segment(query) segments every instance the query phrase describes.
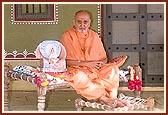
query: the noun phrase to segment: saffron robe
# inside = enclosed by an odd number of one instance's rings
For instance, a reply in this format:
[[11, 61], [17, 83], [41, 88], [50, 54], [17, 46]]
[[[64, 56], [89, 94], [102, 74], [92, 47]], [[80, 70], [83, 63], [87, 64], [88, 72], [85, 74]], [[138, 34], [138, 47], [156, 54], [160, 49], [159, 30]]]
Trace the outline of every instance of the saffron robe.
[[[98, 69], [96, 68], [84, 66], [68, 66], [67, 69], [70, 72], [72, 72], [76, 74], [68, 80], [69, 82], [76, 91], [79, 94], [83, 96], [89, 100], [93, 99], [97, 99], [104, 95], [109, 96], [109, 92], [112, 92], [110, 96], [116, 98], [119, 84], [119, 71], [118, 66], [112, 63], [107, 63], [102, 65], [102, 67]], [[65, 48], [67, 53], [66, 58], [68, 60], [75, 60], [76, 62], [81, 61], [100, 61], [106, 59], [106, 53], [102, 42], [97, 33], [90, 29], [88, 31], [86, 34], [82, 33], [76, 31], [74, 27], [64, 32], [60, 41]]]

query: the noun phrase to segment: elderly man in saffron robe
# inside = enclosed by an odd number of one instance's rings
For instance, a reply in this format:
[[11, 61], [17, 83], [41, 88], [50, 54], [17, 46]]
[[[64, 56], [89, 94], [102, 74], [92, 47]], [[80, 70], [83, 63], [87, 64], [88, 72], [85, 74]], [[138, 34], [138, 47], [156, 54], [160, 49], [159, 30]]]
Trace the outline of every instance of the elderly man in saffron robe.
[[[117, 99], [118, 90], [119, 84], [119, 69], [117, 64], [109, 62], [107, 64], [107, 58], [105, 50], [102, 42], [98, 34], [94, 31], [90, 29], [89, 29], [91, 21], [91, 17], [90, 13], [86, 10], [81, 10], [77, 12], [76, 13], [73, 22], [74, 22], [74, 26], [70, 29], [64, 32], [60, 41], [64, 46], [66, 50], [67, 54], [66, 58], [67, 68], [69, 72], [75, 73], [75, 74], [72, 78], [68, 79], [69, 82], [73, 87], [76, 91], [76, 92], [89, 100], [94, 99], [98, 100], [107, 104], [113, 104], [113, 102], [117, 100], [118, 104], [118, 106], [124, 106], [126, 103], [122, 101]], [[122, 60], [123, 61], [125, 58], [125, 56]]]

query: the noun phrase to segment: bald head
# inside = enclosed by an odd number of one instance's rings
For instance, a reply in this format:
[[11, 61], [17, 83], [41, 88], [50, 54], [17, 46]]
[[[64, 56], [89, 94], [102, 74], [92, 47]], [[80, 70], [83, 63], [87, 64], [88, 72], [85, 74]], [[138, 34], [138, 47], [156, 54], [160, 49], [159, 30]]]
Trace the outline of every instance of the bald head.
[[80, 10], [75, 13], [75, 18], [79, 15], [83, 14], [88, 15], [89, 18], [91, 18], [91, 13], [87, 10]]

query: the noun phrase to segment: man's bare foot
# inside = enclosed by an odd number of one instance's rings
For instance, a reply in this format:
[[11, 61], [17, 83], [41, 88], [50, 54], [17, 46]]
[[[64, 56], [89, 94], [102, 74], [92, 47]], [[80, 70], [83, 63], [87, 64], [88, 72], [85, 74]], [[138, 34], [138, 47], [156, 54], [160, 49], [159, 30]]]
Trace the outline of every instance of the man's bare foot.
[[117, 99], [117, 107], [122, 107], [127, 106], [127, 102], [122, 100]]

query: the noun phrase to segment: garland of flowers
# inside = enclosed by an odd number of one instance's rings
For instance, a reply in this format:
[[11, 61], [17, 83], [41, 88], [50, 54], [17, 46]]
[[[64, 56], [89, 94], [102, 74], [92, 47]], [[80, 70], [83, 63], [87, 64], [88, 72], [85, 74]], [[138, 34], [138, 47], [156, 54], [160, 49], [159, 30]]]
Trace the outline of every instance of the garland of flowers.
[[38, 75], [36, 78], [35, 76], [35, 79], [37, 86], [40, 86], [38, 87], [43, 86], [41, 87], [48, 86], [50, 82], [50, 80], [48, 79], [44, 80], [46, 81], [41, 81]]
[[130, 70], [130, 78], [128, 82], [128, 89], [133, 90], [141, 91], [142, 87], [142, 82], [139, 77], [139, 76], [136, 75], [136, 72], [133, 67], [129, 66], [128, 65], [128, 69]]

